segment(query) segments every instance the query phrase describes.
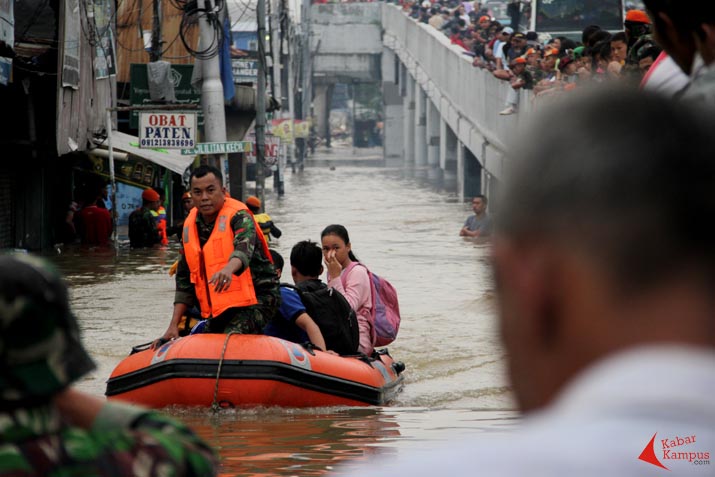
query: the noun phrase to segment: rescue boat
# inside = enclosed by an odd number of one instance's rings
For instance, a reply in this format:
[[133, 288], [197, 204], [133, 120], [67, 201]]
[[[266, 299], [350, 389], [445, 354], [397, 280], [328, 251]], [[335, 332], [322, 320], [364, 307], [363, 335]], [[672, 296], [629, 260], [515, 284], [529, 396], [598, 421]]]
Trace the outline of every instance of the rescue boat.
[[404, 365], [393, 360], [386, 349], [376, 351], [371, 357], [359, 356], [339, 356], [326, 353], [311, 347], [264, 335], [218, 334], [195, 334], [167, 342], [155, 350], [146, 347], [128, 356], [117, 365], [107, 382], [106, 394], [108, 398], [158, 408], [174, 405], [183, 406], [217, 406], [226, 408], [264, 406], [299, 407], [385, 405], [393, 399], [402, 386]]

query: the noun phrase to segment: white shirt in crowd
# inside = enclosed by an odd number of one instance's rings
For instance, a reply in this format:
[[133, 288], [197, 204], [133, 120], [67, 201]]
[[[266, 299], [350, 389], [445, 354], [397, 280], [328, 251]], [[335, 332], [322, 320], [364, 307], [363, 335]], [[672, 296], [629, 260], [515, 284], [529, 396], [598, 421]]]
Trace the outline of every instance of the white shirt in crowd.
[[612, 476], [626, 477], [715, 476], [715, 351], [691, 347], [663, 346], [636, 349], [618, 354], [603, 360], [582, 373], [567, 386], [553, 404], [543, 411], [532, 413], [513, 432], [496, 434], [485, 433], [464, 442], [452, 442], [449, 447], [416, 454], [407, 452], [392, 460], [373, 461], [350, 475], [367, 477], [504, 476], [522, 477], [561, 476], [597, 477]]

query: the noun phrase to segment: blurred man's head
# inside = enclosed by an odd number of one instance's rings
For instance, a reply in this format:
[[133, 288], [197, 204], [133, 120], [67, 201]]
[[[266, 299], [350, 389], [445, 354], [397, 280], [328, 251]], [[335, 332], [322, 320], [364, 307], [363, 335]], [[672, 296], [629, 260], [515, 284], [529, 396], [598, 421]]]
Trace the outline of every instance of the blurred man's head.
[[94, 368], [94, 364], [80, 342], [78, 323], [71, 311], [66, 287], [59, 275], [49, 263], [41, 259], [27, 255], [0, 255], [0, 410], [43, 405], [53, 396], [69, 386]]
[[[511, 168], [505, 180], [493, 248], [494, 267], [503, 340], [509, 354], [510, 375], [519, 404], [526, 411], [547, 405], [578, 372], [606, 355], [638, 345], [670, 343], [715, 347], [715, 325], [713, 287], [715, 276], [715, 223], [707, 218], [715, 216], [715, 143], [711, 134], [712, 117], [665, 98], [628, 91], [591, 93], [555, 108], [536, 120], [528, 136], [519, 138], [520, 146], [511, 151]], [[568, 134], [553, 126], [568, 117]]]
[[697, 49], [693, 33], [704, 14], [701, 10], [703, 6], [707, 7], [713, 2], [697, 2], [693, 0], [644, 0], [647, 12], [653, 23], [652, 28], [657, 42], [673, 59], [685, 74], [690, 74], [695, 54]]

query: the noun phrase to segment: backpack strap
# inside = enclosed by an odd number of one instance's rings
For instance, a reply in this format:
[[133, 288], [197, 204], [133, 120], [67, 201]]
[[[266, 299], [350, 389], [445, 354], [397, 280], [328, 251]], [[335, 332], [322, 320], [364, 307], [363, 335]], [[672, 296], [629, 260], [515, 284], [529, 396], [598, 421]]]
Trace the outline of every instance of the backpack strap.
[[[374, 333], [374, 327], [376, 312], [376, 299], [377, 291], [373, 279], [373, 275], [369, 268], [360, 262], [354, 261], [344, 269], [344, 273], [340, 275], [342, 280], [344, 275], [345, 279], [349, 273], [358, 266], [364, 267], [367, 272], [369, 280], [371, 296], [371, 320], [373, 324], [373, 335]], [[345, 282], [343, 280], [343, 286], [345, 286]], [[373, 343], [375, 340], [374, 335], [373, 337]]]

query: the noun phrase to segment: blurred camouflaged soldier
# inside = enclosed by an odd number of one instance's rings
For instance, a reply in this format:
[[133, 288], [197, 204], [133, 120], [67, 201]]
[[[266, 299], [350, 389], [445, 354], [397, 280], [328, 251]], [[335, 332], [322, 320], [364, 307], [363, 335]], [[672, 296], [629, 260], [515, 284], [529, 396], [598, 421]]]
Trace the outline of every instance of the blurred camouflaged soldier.
[[70, 385], [95, 367], [81, 343], [77, 323], [69, 308], [66, 288], [59, 276], [40, 260], [27, 256], [0, 256], [0, 475], [25, 476], [198, 476], [215, 475], [217, 462], [213, 451], [186, 427], [155, 412], [124, 404], [108, 403], [104, 400], [72, 389]]

